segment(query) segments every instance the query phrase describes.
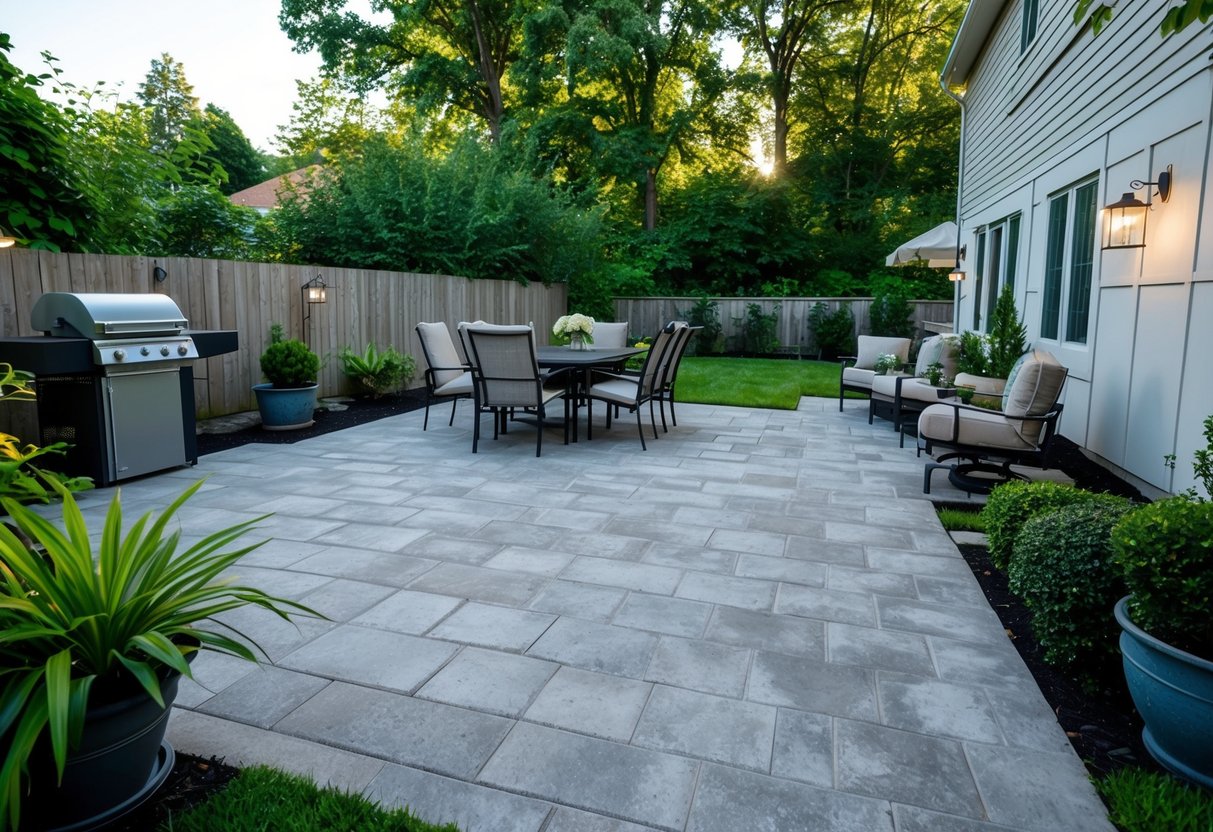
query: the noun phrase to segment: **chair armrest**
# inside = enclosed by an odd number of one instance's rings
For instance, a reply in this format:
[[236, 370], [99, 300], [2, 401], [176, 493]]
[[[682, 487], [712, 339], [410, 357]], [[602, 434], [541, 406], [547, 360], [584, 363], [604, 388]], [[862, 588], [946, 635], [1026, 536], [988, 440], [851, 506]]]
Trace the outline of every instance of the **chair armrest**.
[[1012, 416], [999, 411], [993, 411], [986, 408], [963, 404], [959, 402], [941, 401], [936, 404], [953, 408], [952, 435], [950, 440], [941, 440], [954, 443], [958, 441], [961, 411], [995, 413], [1007, 420], [1012, 421], [1026, 422], [1030, 421], [1042, 423], [1046, 425], [1056, 420], [1061, 412], [1061, 406], [1055, 404], [1053, 409], [1046, 413], [1038, 416]]
[[545, 383], [556, 379], [563, 375], [569, 374], [577, 368], [571, 367], [563, 367], [540, 373], [539, 376], [540, 381]]
[[838, 358], [842, 367], [844, 368], [858, 361], [858, 356], [839, 356]]

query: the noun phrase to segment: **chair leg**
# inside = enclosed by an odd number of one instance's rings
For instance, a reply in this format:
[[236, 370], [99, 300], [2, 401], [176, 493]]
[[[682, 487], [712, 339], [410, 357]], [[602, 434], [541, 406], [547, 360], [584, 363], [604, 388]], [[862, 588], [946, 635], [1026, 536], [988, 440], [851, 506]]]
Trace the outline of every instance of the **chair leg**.
[[637, 419], [638, 431], [642, 445], [642, 451], [647, 451], [647, 447], [645, 441], [643, 429], [641, 407], [638, 405], [634, 408], [637, 415]]
[[[430, 400], [428, 396], [427, 396], [423, 421], [423, 431], [428, 430], [428, 416], [429, 412]], [[453, 421], [453, 415], [452, 418]]]
[[537, 410], [537, 419], [536, 423], [537, 435], [536, 456], [537, 458], [541, 456], [542, 441], [545, 424], [545, 409], [543, 404], [540, 404]]
[[[593, 422], [592, 405], [593, 399], [588, 397], [586, 398], [587, 414], [587, 440], [592, 440], [592, 432]], [[608, 403], [606, 406], [609, 415], [610, 406]]]
[[667, 426], [664, 408], [665, 398], [663, 393], [659, 398], [659, 409], [661, 417], [662, 427], [663, 432], [668, 433], [668, 428]]
[[677, 424], [675, 410], [674, 390], [671, 388], [669, 395], [670, 411], [672, 426], [677, 427]]
[[649, 399], [650, 411], [650, 419], [654, 434], [655, 439], [659, 438], [657, 433], [656, 420], [654, 409], [653, 397]]
[[[455, 417], [456, 413], [456, 407], [458, 402], [458, 398], [454, 398], [452, 402], [452, 410], [448, 426], [453, 426], [453, 421]], [[427, 409], [427, 419], [428, 417], [428, 407]]]
[[478, 401], [474, 406], [474, 419], [473, 442], [473, 454], [477, 453], [478, 443], [480, 437], [481, 425], [481, 414]]

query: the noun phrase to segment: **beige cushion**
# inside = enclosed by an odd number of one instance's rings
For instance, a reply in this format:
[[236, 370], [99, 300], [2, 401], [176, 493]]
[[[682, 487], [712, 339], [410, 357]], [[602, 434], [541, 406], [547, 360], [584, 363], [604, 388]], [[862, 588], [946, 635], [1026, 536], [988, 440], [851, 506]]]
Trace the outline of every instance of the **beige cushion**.
[[955, 385], [973, 387], [976, 394], [995, 396], [1001, 396], [1005, 390], [1006, 380], [991, 377], [979, 376], [966, 373], [960, 373], [955, 376]]
[[[434, 367], [455, 368], [451, 369], [435, 370], [434, 375], [435, 388], [440, 388], [460, 378], [466, 371], [458, 369], [463, 362], [457, 352], [445, 322], [422, 322], [417, 325], [418, 333], [424, 344], [424, 352], [434, 362]], [[468, 378], [468, 388], [470, 391], [470, 377]]]
[[471, 373], [464, 371], [460, 376], [439, 386], [435, 387], [434, 391], [434, 395], [441, 396], [447, 396], [469, 394], [473, 393], [473, 381]]
[[940, 334], [924, 340], [921, 346], [916, 363], [914, 375], [920, 377], [925, 377], [930, 365], [937, 362], [942, 365], [942, 374], [944, 378], [951, 379], [956, 373], [956, 348], [958, 341], [955, 335], [945, 334]]
[[844, 367], [842, 373], [842, 381], [844, 385], [856, 387], [861, 387], [870, 389], [876, 374], [873, 370], [854, 367]]
[[882, 337], [872, 336], [859, 336], [858, 340], [856, 368], [866, 370], [874, 369], [877, 358], [882, 354], [893, 354], [898, 356], [900, 362], [905, 363], [908, 359], [908, 355], [912, 340], [905, 338]]
[[[1016, 430], [1014, 425], [1000, 413], [977, 408], [969, 409], [962, 408], [959, 433], [956, 441], [960, 444], [1014, 450], [1033, 450], [1036, 444], [1024, 440]], [[919, 417], [918, 425], [919, 437], [944, 442], [952, 442], [953, 423], [957, 409], [949, 405], [935, 404], [926, 408]]]
[[609, 348], [622, 348], [627, 346], [628, 330], [628, 322], [598, 322], [594, 324], [592, 335], [594, 348], [604, 349]]
[[[1051, 411], [1057, 401], [1068, 372], [1066, 368], [1060, 365], [1052, 354], [1043, 350], [1034, 350], [1021, 357], [1012, 370], [1003, 397], [1003, 412], [1010, 416], [1041, 416]], [[1034, 444], [1038, 441], [1043, 424], [1038, 421], [1014, 421], [1016, 430], [1025, 441]]]
[[[903, 376], [901, 394], [903, 399], [926, 402], [939, 402], [939, 388], [930, 386], [922, 379]], [[872, 381], [872, 395], [891, 400], [895, 399], [896, 393], [897, 376], [875, 376]]]

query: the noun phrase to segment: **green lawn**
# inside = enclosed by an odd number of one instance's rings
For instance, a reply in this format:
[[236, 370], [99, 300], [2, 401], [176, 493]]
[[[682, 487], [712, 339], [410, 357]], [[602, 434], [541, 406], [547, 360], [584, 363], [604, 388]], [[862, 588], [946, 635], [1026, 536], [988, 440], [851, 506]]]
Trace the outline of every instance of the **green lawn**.
[[712, 357], [686, 357], [679, 367], [676, 391], [676, 401], [709, 404], [795, 410], [801, 396], [837, 397], [841, 370], [839, 363], [822, 361]]

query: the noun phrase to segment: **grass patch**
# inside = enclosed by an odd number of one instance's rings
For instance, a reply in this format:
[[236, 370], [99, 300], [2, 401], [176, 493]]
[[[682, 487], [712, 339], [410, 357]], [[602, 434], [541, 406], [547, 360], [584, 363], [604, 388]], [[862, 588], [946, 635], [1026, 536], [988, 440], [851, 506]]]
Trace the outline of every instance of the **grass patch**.
[[842, 369], [837, 362], [792, 360], [707, 357], [687, 357], [680, 364], [675, 395], [678, 402], [795, 410], [802, 396], [837, 397]]
[[419, 820], [403, 809], [383, 809], [358, 795], [350, 794], [333, 787], [318, 787], [311, 780], [263, 766], [246, 768], [222, 790], [209, 799], [160, 825], [159, 832], [309, 832], [315, 830], [357, 830], [361, 832], [460, 832], [454, 824], [438, 826]]
[[949, 508], [942, 508], [938, 510], [938, 515], [944, 528], [949, 531], [964, 531], [985, 533], [986, 526], [980, 512]]
[[1168, 775], [1139, 769], [1123, 769], [1096, 782], [1097, 789], [1109, 806], [1109, 817], [1122, 832], [1210, 832], [1213, 828], [1213, 794], [1182, 782]]

